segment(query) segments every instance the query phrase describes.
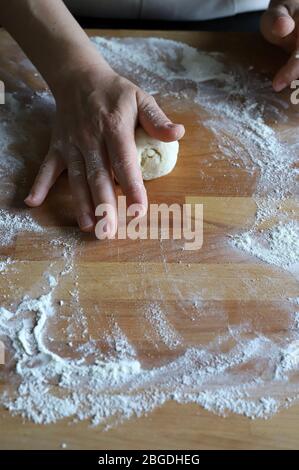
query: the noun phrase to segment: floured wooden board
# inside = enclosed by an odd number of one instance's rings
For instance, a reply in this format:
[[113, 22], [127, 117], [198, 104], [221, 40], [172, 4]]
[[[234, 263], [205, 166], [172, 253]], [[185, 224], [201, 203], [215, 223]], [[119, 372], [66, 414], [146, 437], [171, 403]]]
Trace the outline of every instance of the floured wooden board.
[[[200, 251], [185, 251], [183, 240], [99, 241], [78, 231], [73, 215], [66, 174], [62, 176], [41, 208], [27, 211], [22, 202], [47, 147], [53, 104], [43, 82], [7, 34], [1, 33], [0, 79], [4, 81], [8, 92], [6, 105], [0, 109], [2, 149], [1, 165], [0, 254], [0, 332], [6, 346], [6, 365], [0, 366], [2, 402], [0, 440], [2, 448], [298, 448], [299, 342], [298, 268], [297, 119], [297, 109], [290, 106], [288, 92], [279, 96], [272, 93], [269, 78], [284, 58], [255, 35], [163, 32], [105, 31], [105, 37], [123, 36], [122, 40], [94, 39], [95, 43], [115, 68], [154, 95], [171, 118], [187, 126], [177, 167], [171, 175], [146, 184], [150, 202], [204, 204], [204, 244]], [[102, 31], [91, 31], [89, 35], [103, 37]], [[162, 40], [181, 40], [185, 45]]]

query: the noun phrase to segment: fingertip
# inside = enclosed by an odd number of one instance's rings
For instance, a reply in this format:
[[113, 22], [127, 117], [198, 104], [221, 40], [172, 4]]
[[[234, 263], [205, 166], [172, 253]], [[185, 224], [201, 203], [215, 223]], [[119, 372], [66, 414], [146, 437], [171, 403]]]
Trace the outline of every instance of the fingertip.
[[288, 85], [284, 79], [279, 78], [275, 78], [272, 84], [274, 91], [279, 92], [283, 91]]
[[24, 199], [24, 203], [28, 206], [31, 206], [31, 200], [30, 196], [28, 196]]
[[180, 124], [175, 124], [174, 130], [176, 134], [176, 140], [180, 140], [184, 135], [185, 133], [185, 129], [184, 125]]
[[172, 142], [178, 140], [179, 140], [183, 137], [185, 133], [185, 129], [183, 125], [181, 124], [176, 124], [169, 122], [157, 129], [157, 133], [153, 137], [157, 138], [162, 141], [167, 142]]
[[94, 224], [89, 225], [85, 226], [81, 226], [79, 223], [79, 227], [82, 232], [86, 233], [90, 233], [92, 232], [94, 228]]
[[82, 215], [78, 217], [78, 224], [82, 232], [90, 232], [93, 230], [94, 226], [94, 221], [92, 217], [88, 214], [82, 214]]
[[295, 23], [292, 17], [291, 16], [283, 15], [284, 16], [279, 16], [274, 19], [272, 26], [272, 34], [280, 38], [283, 38], [289, 35], [293, 31], [295, 27]]
[[24, 202], [27, 206], [32, 207], [36, 207], [40, 205], [43, 201], [41, 198], [35, 195], [29, 194], [24, 200]]

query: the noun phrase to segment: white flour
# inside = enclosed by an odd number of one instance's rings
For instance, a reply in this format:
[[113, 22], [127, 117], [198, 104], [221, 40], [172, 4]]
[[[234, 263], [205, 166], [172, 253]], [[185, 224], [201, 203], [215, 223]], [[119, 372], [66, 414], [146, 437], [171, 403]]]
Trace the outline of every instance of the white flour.
[[145, 317], [151, 325], [158, 339], [162, 341], [170, 349], [176, 349], [182, 342], [180, 336], [176, 330], [169, 323], [164, 313], [160, 307], [157, 303], [151, 303], [145, 307]]
[[293, 221], [286, 223], [281, 222], [270, 229], [258, 232], [248, 231], [233, 239], [233, 243], [239, 248], [271, 264], [287, 269], [299, 263], [299, 223]]
[[[150, 367], [139, 356], [138, 347], [114, 320], [110, 331], [99, 332], [109, 350], [101, 349], [100, 342], [89, 337], [89, 322], [81, 298], [81, 280], [76, 268], [76, 257], [80, 251], [80, 238], [77, 231], [54, 234], [51, 244], [41, 241], [40, 250], [46, 250], [52, 260], [41, 278], [42, 294], [36, 296], [26, 295], [0, 307], [0, 337], [4, 340], [16, 365], [14, 373], [16, 387], [5, 386], [0, 403], [12, 412], [38, 423], [51, 423], [67, 417], [76, 420], [90, 419], [95, 424], [114, 425], [126, 419], [146, 414], [170, 400], [180, 403], [195, 403], [212, 412], [224, 415], [231, 412], [254, 418], [269, 418], [282, 407], [289, 407], [299, 396], [298, 364], [299, 360], [298, 296], [287, 299], [292, 308], [280, 334], [268, 334], [266, 328], [260, 330], [243, 309], [240, 325], [229, 325], [224, 312], [211, 312], [225, 328], [215, 331], [214, 340], [193, 345], [171, 323], [171, 307], [155, 301], [145, 301], [141, 310], [159, 350], [159, 341], [168, 348], [170, 356], [165, 363]], [[289, 198], [294, 198], [297, 171], [294, 166], [298, 144], [288, 145], [267, 123], [266, 112], [281, 120], [284, 116], [284, 103], [271, 92], [268, 81], [235, 65], [226, 66], [224, 57], [218, 54], [207, 54], [183, 44], [161, 39], [137, 39], [109, 40], [94, 37], [95, 43], [116, 70], [132, 79], [148, 92], [177, 98], [177, 103], [186, 98], [198, 103], [203, 125], [214, 134], [218, 150], [214, 160], [225, 159], [231, 166], [258, 176], [255, 193], [257, 208], [256, 221], [251, 229], [231, 238], [232, 245], [266, 262], [287, 270], [298, 263], [298, 221], [285, 218], [282, 203]], [[25, 160], [36, 154], [34, 138], [26, 133], [26, 123], [35, 121], [41, 134], [48, 127], [53, 111], [53, 101], [48, 93], [32, 94], [24, 88], [20, 94], [8, 95], [8, 107], [1, 109], [0, 139], [2, 147], [0, 162], [1, 197], [10, 199], [25, 168]], [[6, 208], [0, 210], [0, 245], [13, 244], [17, 233], [27, 232], [49, 233], [23, 211], [14, 212]], [[205, 304], [200, 294], [195, 291], [188, 305], [169, 273], [169, 280], [183, 313], [192, 305], [201, 315], [192, 314], [192, 331], [210, 315], [204, 315]], [[0, 256], [0, 274], [4, 277], [16, 260]], [[68, 299], [58, 297], [60, 283], [69, 282]], [[19, 155], [13, 145], [27, 142], [27, 155]], [[100, 318], [105, 307], [99, 303], [97, 314]], [[156, 299], [160, 299], [161, 289], [156, 285]], [[162, 257], [166, 269], [167, 257], [164, 251]], [[79, 336], [81, 344], [74, 346]], [[146, 274], [146, 262], [142, 272]]]
[[19, 233], [26, 232], [40, 233], [45, 230], [36, 222], [32, 218], [29, 211], [21, 211], [17, 212], [10, 210], [0, 209], [0, 246], [4, 246], [9, 245], [13, 242], [15, 238]]
[[12, 263], [12, 259], [9, 257], [7, 257], [2, 260], [1, 258], [0, 261], [0, 275], [1, 273], [3, 274]]
[[[12, 399], [11, 393], [3, 393], [2, 402], [12, 413], [17, 413], [38, 423], [50, 423], [66, 417], [73, 417], [79, 419], [91, 419], [94, 424], [104, 423], [108, 426], [129, 418], [143, 414], [171, 399], [183, 403], [197, 403], [209, 410], [225, 415], [229, 411], [243, 414], [252, 418], [261, 417], [269, 417], [283, 405], [287, 406], [298, 395], [298, 387], [287, 380], [296, 375], [299, 361], [299, 337], [298, 332], [284, 344], [278, 345], [263, 336], [252, 339], [241, 338], [244, 333], [240, 328], [231, 331], [239, 337], [238, 342], [225, 354], [218, 349], [230, 339], [226, 336], [218, 337], [218, 348], [212, 343], [204, 348], [187, 348], [183, 355], [163, 366], [146, 370], [137, 359], [133, 348], [119, 331], [118, 350], [114, 360], [97, 360], [92, 364], [88, 364], [83, 358], [77, 360], [60, 356], [50, 350], [47, 344], [46, 324], [56, 315], [51, 291], [37, 299], [24, 298], [13, 313], [1, 307], [0, 314], [0, 329], [3, 335], [7, 335], [14, 348], [17, 365], [16, 370], [20, 384]], [[255, 361], [254, 369], [259, 371], [258, 378], [252, 368]], [[236, 377], [238, 371], [242, 380]], [[244, 371], [247, 364], [248, 372]], [[270, 395], [260, 395], [266, 392]]]
[[[271, 119], [285, 119], [284, 110], [287, 104], [272, 91], [270, 82], [257, 76], [254, 71], [235, 66], [224, 66], [223, 56], [219, 54], [207, 54], [184, 44], [163, 39], [150, 38], [136, 41], [132, 39], [112, 40], [101, 38], [92, 39], [116, 70], [130, 77], [148, 92], [156, 92], [162, 95], [172, 95], [178, 98], [188, 98], [198, 103], [209, 115], [203, 124], [214, 133], [222, 158], [227, 158], [231, 164], [253, 174], [258, 171], [259, 177], [254, 197], [257, 204], [257, 214], [256, 223], [251, 232], [247, 232], [247, 237], [252, 237], [254, 242], [259, 225], [275, 216], [283, 219], [283, 213], [280, 209], [282, 202], [294, 193], [299, 170], [294, 167], [298, 153], [298, 142], [291, 146], [282, 139], [267, 123], [268, 114]], [[234, 245], [269, 263], [273, 263], [273, 257], [265, 250], [252, 251], [246, 243], [238, 243], [239, 238], [237, 236]], [[276, 264], [280, 260], [276, 258]], [[284, 267], [283, 263], [278, 266]]]

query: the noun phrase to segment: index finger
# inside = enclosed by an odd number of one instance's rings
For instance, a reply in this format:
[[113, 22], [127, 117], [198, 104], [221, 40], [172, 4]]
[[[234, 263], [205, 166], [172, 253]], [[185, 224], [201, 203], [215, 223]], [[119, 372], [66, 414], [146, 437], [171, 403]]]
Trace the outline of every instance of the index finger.
[[101, 139], [96, 140], [95, 138], [90, 137], [89, 142], [85, 142], [82, 146], [82, 152], [85, 162], [87, 179], [91, 193], [95, 208], [95, 209], [102, 204], [107, 204], [115, 210], [111, 211], [108, 218], [106, 231], [108, 236], [113, 237], [116, 231], [117, 226], [116, 213], [116, 199], [112, 177], [107, 159], [105, 146]]
[[110, 161], [115, 175], [128, 201], [128, 205], [135, 204], [139, 204], [143, 207], [145, 212], [147, 209], [147, 196], [143, 181], [140, 167], [138, 163], [136, 146], [135, 141], [135, 124], [132, 118], [125, 122], [124, 118], [116, 114], [112, 113], [109, 117], [105, 127], [105, 141]]

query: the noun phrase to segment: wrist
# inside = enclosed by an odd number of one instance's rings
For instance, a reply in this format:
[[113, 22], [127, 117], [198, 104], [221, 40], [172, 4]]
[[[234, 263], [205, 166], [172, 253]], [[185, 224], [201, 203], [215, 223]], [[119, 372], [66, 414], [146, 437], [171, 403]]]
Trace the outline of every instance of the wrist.
[[87, 48], [82, 50], [78, 54], [78, 50], [69, 52], [65, 54], [60, 62], [61, 64], [56, 70], [52, 71], [47, 80], [49, 86], [56, 100], [64, 97], [66, 92], [79, 84], [86, 88], [91, 84], [102, 79], [103, 81], [116, 74], [110, 66], [98, 52], [92, 48]]

